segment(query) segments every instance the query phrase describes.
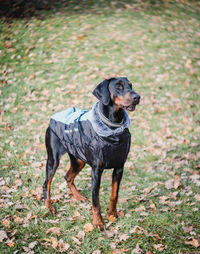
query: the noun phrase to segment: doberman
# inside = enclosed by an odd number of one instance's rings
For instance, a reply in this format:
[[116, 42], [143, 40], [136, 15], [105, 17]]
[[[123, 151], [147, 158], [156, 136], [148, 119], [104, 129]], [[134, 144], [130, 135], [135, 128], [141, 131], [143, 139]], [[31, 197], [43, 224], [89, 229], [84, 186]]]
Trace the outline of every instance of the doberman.
[[74, 184], [74, 180], [77, 175], [83, 168], [86, 163], [90, 165], [92, 169], [91, 175], [92, 179], [92, 221], [93, 225], [98, 227], [101, 231], [105, 229], [100, 210], [99, 191], [101, 180], [101, 176], [104, 169], [109, 169], [113, 168], [112, 181], [112, 189], [109, 206], [108, 207], [107, 216], [117, 216], [116, 204], [117, 205], [119, 187], [123, 172], [124, 165], [130, 148], [130, 142], [131, 136], [128, 127], [130, 123], [126, 110], [133, 111], [140, 100], [140, 96], [133, 90], [131, 82], [124, 77], [106, 79], [102, 82], [94, 89], [93, 94], [99, 100], [90, 111], [86, 111], [74, 108], [54, 114], [51, 118], [49, 127], [47, 128], [45, 141], [47, 152], [46, 179], [43, 185], [43, 191], [45, 204], [49, 209], [51, 214], [55, 215], [55, 210], [50, 201], [50, 188], [54, 174], [59, 164], [60, 157], [65, 153], [69, 153], [70, 163], [70, 167], [65, 176], [68, 185], [74, 197], [78, 200], [85, 202], [86, 200], [76, 188]]

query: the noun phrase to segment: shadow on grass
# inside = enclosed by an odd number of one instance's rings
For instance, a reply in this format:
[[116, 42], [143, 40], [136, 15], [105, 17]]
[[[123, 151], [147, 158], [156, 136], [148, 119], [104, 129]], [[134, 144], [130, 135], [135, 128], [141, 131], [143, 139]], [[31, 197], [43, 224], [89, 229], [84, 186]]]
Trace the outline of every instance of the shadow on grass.
[[52, 14], [58, 12], [66, 12], [79, 14], [88, 13], [96, 13], [104, 11], [105, 8], [113, 10], [120, 8], [131, 8], [136, 11], [139, 9], [153, 8], [158, 8], [165, 5], [166, 1], [160, 0], [153, 0], [149, 1], [145, 0], [143, 1], [121, 0], [122, 1], [104, 0], [99, 1], [91, 0], [80, 1], [78, 0], [69, 0], [71, 1], [63, 0], [56, 0], [58, 1], [50, 0], [10, 0], [8, 1], [0, 0], [0, 17], [4, 17], [8, 21], [12, 21], [12, 19], [27, 19], [33, 17], [40, 19], [42, 19], [47, 15]]

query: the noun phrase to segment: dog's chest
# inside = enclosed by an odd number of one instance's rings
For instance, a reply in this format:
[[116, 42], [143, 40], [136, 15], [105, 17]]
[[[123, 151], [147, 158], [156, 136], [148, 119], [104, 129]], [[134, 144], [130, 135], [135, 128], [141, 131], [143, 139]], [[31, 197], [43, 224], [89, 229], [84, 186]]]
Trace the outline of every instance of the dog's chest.
[[114, 136], [108, 137], [101, 137], [96, 134], [89, 144], [87, 145], [86, 150], [86, 155], [88, 164], [90, 164], [93, 168], [95, 161], [101, 161], [103, 169], [104, 168], [114, 168], [123, 166], [124, 162], [126, 161], [127, 157], [130, 147], [130, 133], [128, 129], [126, 129], [122, 134]]

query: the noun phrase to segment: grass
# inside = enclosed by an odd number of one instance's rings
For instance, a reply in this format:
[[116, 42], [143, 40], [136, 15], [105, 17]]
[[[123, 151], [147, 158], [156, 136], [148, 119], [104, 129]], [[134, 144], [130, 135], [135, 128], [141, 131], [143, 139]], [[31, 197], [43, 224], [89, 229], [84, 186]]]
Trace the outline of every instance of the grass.
[[[69, 244], [69, 253], [105, 253], [136, 253], [138, 248], [145, 253], [199, 253], [200, 236], [199, 213], [199, 159], [200, 155], [199, 142], [199, 96], [200, 66], [199, 49], [200, 6], [198, 2], [170, 2], [168, 9], [159, 2], [135, 1], [127, 1], [111, 2], [102, 0], [95, 4], [91, 1], [85, 1], [79, 5], [74, 0], [67, 5], [61, 1], [47, 9], [26, 11], [24, 18], [1, 19], [0, 27], [1, 33], [0, 49], [1, 79], [1, 146], [0, 150], [1, 162], [0, 230], [8, 235], [0, 243], [0, 253], [59, 253], [62, 249], [59, 244], [53, 246], [52, 237]], [[135, 113], [129, 113], [132, 123], [130, 130], [132, 134], [132, 143], [121, 186], [118, 207], [121, 216], [113, 223], [105, 219], [108, 235], [102, 234], [95, 229], [81, 238], [79, 233], [84, 231], [84, 225], [91, 222], [90, 168], [86, 167], [77, 178], [76, 184], [90, 201], [86, 206], [70, 198], [70, 193], [64, 182], [64, 177], [68, 160], [67, 155], [63, 158], [52, 185], [52, 195], [55, 201], [56, 217], [52, 217], [43, 206], [41, 187], [44, 181], [46, 154], [44, 144], [44, 135], [50, 117], [54, 112], [73, 106], [89, 109], [96, 100], [91, 92], [103, 79], [114, 75], [127, 77], [135, 84], [134, 88], [141, 96], [141, 102]], [[102, 215], [106, 213], [111, 187], [111, 171], [106, 170], [103, 175], [101, 190]], [[60, 228], [61, 234], [46, 234], [47, 229], [54, 227]], [[172, 185], [167, 185], [168, 180], [172, 180]], [[29, 244], [35, 242], [34, 247]]]

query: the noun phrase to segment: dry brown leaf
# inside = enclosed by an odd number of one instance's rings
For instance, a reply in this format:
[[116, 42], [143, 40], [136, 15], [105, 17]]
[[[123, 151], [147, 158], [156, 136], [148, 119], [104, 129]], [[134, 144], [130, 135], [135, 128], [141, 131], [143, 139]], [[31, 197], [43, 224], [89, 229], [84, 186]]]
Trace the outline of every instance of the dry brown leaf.
[[165, 248], [166, 247], [161, 244], [154, 244], [153, 246], [156, 250], [161, 251], [163, 251]]
[[1, 224], [2, 222], [2, 226], [3, 225], [9, 229], [10, 229], [10, 221], [7, 219], [3, 220], [2, 220]]
[[14, 218], [14, 222], [17, 223], [23, 223], [24, 219], [20, 217], [15, 215]]
[[65, 252], [69, 249], [70, 245], [67, 243], [65, 243], [61, 238], [58, 242], [58, 247], [60, 252]]
[[112, 230], [108, 231], [105, 231], [105, 237], [108, 238], [112, 238], [115, 234], [116, 233]]
[[12, 240], [7, 240], [6, 242], [7, 246], [11, 247], [10, 248], [14, 246], [15, 244], [16, 243]]
[[3, 242], [3, 240], [8, 238], [8, 237], [5, 231], [4, 230], [0, 230], [0, 242]]
[[42, 187], [37, 187], [37, 189], [36, 190], [32, 190], [31, 194], [35, 197], [37, 197], [35, 198], [39, 201], [41, 201], [43, 193]]
[[52, 237], [51, 236], [50, 240], [52, 244], [52, 246], [55, 250], [58, 246], [58, 242], [56, 238]]
[[82, 240], [84, 240], [85, 234], [85, 232], [83, 231], [79, 231], [77, 235], [78, 238]]
[[190, 59], [188, 59], [185, 63], [185, 68], [190, 69], [192, 67], [192, 63]]
[[174, 180], [174, 188], [177, 189], [180, 185], [180, 179], [178, 175], [175, 175]]
[[30, 249], [32, 249], [39, 243], [36, 241], [32, 242], [31, 242], [28, 247]]
[[101, 251], [100, 250], [96, 250], [91, 253], [93, 254], [101, 254]]
[[35, 252], [31, 252], [31, 251], [28, 247], [24, 246], [21, 248], [26, 252], [24, 253], [28, 253], [33, 254]]
[[184, 227], [183, 225], [183, 229], [185, 233], [189, 233], [193, 230], [193, 226]]
[[145, 211], [146, 210], [145, 206], [141, 205], [141, 206], [135, 209], [135, 212], [141, 211]]
[[77, 37], [78, 40], [82, 40], [86, 37], [88, 36], [85, 34], [83, 34], [78, 36]]
[[148, 216], [150, 214], [146, 212], [141, 212], [140, 215], [143, 216]]
[[84, 226], [85, 233], [86, 232], [91, 232], [94, 228], [92, 224], [90, 223], [86, 223]]
[[60, 228], [56, 227], [53, 227], [49, 229], [46, 231], [46, 234], [52, 234], [61, 235]]
[[166, 189], [170, 189], [174, 188], [174, 180], [172, 179], [169, 180], [165, 182], [165, 187]]
[[112, 215], [110, 215], [108, 219], [109, 219], [110, 222], [115, 222], [116, 221], [116, 217]]
[[126, 234], [120, 234], [119, 237], [120, 242], [121, 241], [125, 241], [131, 237]]
[[200, 201], [200, 194], [197, 194], [193, 197], [198, 201]]
[[124, 212], [123, 211], [119, 211], [118, 213], [117, 211], [117, 214], [119, 218], [124, 217]]
[[161, 204], [165, 204], [169, 201], [165, 201], [170, 198], [167, 196], [160, 196], [160, 200], [159, 203]]
[[138, 242], [136, 245], [136, 248], [133, 249], [131, 253], [132, 254], [141, 254], [145, 252], [140, 248]]
[[81, 243], [76, 237], [72, 237], [73, 240], [76, 244], [81, 245]]
[[131, 230], [130, 229], [130, 233], [138, 234], [142, 234], [144, 230], [143, 229], [142, 227], [135, 225], [137, 226], [133, 226], [135, 227]]
[[156, 212], [156, 207], [152, 200], [149, 201], [150, 203], [151, 212]]
[[186, 246], [187, 245], [191, 245], [195, 247], [196, 248], [200, 247], [199, 246], [199, 242], [195, 239], [190, 240], [192, 241], [185, 241]]

